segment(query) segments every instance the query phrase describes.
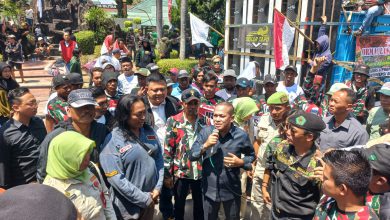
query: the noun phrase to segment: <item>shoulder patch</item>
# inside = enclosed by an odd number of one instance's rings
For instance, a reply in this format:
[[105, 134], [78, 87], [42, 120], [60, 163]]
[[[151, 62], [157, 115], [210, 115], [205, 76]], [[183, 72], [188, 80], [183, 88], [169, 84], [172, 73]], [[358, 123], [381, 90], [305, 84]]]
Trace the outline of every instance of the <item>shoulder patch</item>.
[[147, 140], [156, 140], [156, 136], [154, 135], [147, 135]]
[[105, 173], [106, 177], [109, 177], [107, 178], [112, 177], [118, 174], [118, 171], [116, 170], [114, 170], [108, 173]]
[[128, 144], [130, 145], [127, 145], [123, 147], [122, 146], [119, 150], [119, 154], [120, 152], [121, 154], [126, 152], [127, 151], [132, 148], [132, 145]]

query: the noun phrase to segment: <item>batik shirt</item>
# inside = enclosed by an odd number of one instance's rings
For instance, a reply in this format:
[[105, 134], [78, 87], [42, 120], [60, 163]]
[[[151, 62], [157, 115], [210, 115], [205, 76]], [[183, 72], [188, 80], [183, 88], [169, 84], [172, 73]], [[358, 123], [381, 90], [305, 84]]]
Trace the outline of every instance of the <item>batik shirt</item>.
[[165, 176], [171, 176], [173, 175], [178, 178], [183, 178], [196, 180], [201, 178], [202, 172], [201, 174], [202, 168], [201, 163], [197, 161], [190, 162], [189, 157], [191, 151], [192, 145], [196, 139], [196, 136], [205, 125], [204, 121], [198, 118], [196, 121], [194, 126], [186, 119], [183, 112], [178, 114], [167, 119], [167, 123], [166, 136], [164, 146], [164, 160]]
[[57, 96], [57, 97], [49, 101], [48, 106], [48, 115], [54, 120], [55, 124], [57, 124], [62, 121], [66, 121], [68, 120], [67, 111], [69, 104]]
[[272, 139], [267, 145], [265, 151], [265, 157], [267, 162], [266, 161], [266, 166], [267, 168], [269, 164], [268, 163], [270, 162], [274, 163], [275, 162], [271, 160], [274, 158], [272, 158], [278, 145], [283, 141], [282, 137], [279, 135], [272, 138]]
[[214, 124], [213, 121], [213, 115], [215, 107], [218, 103], [224, 102], [224, 99], [220, 97], [215, 95], [214, 98], [210, 99], [206, 99], [203, 95], [201, 98], [201, 102], [198, 113], [199, 117], [203, 119], [208, 126]]
[[366, 206], [362, 207], [359, 211], [355, 212], [345, 212], [340, 210], [337, 206], [337, 201], [332, 198], [325, 196], [323, 196], [316, 210], [313, 220], [375, 220], [379, 219], [375, 213], [373, 209], [368, 206]]

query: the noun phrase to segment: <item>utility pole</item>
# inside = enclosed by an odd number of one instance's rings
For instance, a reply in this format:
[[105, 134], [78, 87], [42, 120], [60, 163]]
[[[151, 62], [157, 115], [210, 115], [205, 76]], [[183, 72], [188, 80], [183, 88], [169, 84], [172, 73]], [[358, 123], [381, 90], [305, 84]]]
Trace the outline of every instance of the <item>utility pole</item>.
[[180, 15], [180, 54], [180, 60], [184, 60], [185, 59], [186, 49], [186, 27], [187, 9], [187, 0], [181, 0]]

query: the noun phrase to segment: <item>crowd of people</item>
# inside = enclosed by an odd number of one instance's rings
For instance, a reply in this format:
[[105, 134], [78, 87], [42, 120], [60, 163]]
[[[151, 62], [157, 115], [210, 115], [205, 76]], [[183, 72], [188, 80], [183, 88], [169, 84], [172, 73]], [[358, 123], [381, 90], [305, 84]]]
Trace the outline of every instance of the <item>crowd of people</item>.
[[[294, 65], [288, 65], [283, 71], [280, 79], [271, 75], [261, 76], [259, 62], [251, 61], [242, 73], [223, 68], [223, 56], [217, 55], [208, 60], [205, 54], [197, 54], [198, 63], [190, 70], [173, 68], [164, 73], [154, 62], [157, 57], [149, 39], [130, 34], [124, 39], [112, 34], [105, 37], [100, 56], [89, 71], [89, 86], [84, 86], [77, 42], [71, 32], [65, 32], [59, 48], [68, 73], [53, 74], [52, 91], [44, 110], [44, 120], [37, 116], [39, 101], [28, 88], [19, 86], [13, 74], [13, 67], [20, 63], [11, 61], [0, 65], [0, 219], [23, 219], [29, 217], [33, 219], [154, 219], [157, 205], [164, 220], [185, 218], [187, 197], [191, 194], [193, 207], [193, 219], [215, 220], [220, 219], [236, 220], [245, 218], [256, 219], [390, 219], [390, 82], [384, 83], [378, 92], [368, 85], [369, 67], [362, 64], [355, 65], [351, 80], [344, 83], [335, 83], [327, 90], [325, 85], [326, 73], [332, 58], [329, 48], [329, 39], [321, 32], [315, 42], [317, 52], [309, 62], [308, 70], [301, 86], [297, 83], [298, 71]], [[12, 51], [23, 57], [23, 45], [16, 36], [9, 33], [7, 47], [14, 45]], [[39, 53], [51, 53], [41, 37], [37, 37]]]

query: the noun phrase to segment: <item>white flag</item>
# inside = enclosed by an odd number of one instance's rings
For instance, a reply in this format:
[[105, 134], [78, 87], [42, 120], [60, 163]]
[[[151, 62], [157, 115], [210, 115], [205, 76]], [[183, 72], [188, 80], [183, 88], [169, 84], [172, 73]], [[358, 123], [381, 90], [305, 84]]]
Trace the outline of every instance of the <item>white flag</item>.
[[213, 47], [211, 43], [207, 41], [209, 29], [209, 25], [194, 15], [190, 13], [190, 21], [192, 37], [192, 45], [200, 43], [202, 43], [209, 47]]

